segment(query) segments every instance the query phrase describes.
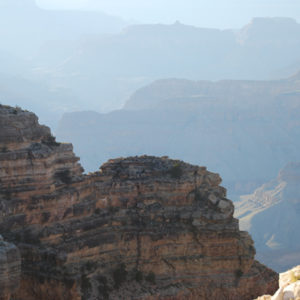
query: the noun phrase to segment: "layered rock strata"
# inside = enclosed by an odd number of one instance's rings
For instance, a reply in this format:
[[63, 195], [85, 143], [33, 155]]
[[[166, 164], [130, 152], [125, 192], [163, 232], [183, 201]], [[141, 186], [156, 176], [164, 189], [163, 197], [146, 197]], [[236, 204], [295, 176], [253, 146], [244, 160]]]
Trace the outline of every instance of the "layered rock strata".
[[239, 230], [238, 221], [233, 218], [234, 206], [226, 197], [226, 190], [220, 186], [221, 180], [219, 175], [207, 171], [205, 167], [199, 167], [165, 157], [160, 158], [148, 156], [115, 159], [107, 162], [96, 173], [84, 175], [70, 144], [57, 143], [47, 127], [40, 126], [34, 114], [17, 109], [0, 106], [1, 135], [0, 168], [0, 232], [7, 240], [15, 243], [22, 253], [22, 275], [20, 287], [14, 298], [22, 300], [75, 299], [237, 299], [253, 299], [259, 295], [276, 292], [278, 278], [277, 274], [254, 260], [255, 251], [251, 237], [245, 232]]
[[10, 243], [5, 242], [0, 234], [0, 300], [9, 300], [12, 294], [18, 290], [21, 272], [21, 259], [19, 251], [16, 246]]

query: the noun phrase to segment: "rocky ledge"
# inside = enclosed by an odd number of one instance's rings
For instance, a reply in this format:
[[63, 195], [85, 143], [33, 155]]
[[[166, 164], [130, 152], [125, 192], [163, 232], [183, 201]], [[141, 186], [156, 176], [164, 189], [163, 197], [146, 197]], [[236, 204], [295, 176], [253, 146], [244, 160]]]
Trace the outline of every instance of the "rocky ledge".
[[108, 161], [96, 173], [84, 175], [70, 144], [57, 143], [47, 127], [40, 126], [34, 114], [0, 105], [1, 140], [0, 163], [0, 232], [7, 240], [16, 244], [20, 250], [22, 258], [22, 271], [20, 287], [13, 297], [20, 300], [79, 299], [235, 299], [251, 299], [263, 294], [271, 294], [277, 290], [278, 274], [254, 260], [255, 251], [251, 237], [245, 232], [239, 230], [238, 222], [233, 216], [234, 208], [232, 202], [226, 198], [226, 190], [220, 186], [221, 178], [203, 168], [165, 157], [160, 158], [148, 156], [123, 158]]

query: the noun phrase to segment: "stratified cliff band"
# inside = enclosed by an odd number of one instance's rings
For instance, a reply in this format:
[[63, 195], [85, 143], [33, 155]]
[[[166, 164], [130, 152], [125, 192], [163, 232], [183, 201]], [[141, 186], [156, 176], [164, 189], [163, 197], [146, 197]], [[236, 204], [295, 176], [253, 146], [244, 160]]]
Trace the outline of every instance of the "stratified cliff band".
[[99, 172], [85, 175], [72, 150], [72, 145], [57, 143], [47, 127], [39, 125], [36, 116], [32, 113], [5, 106], [0, 106], [0, 204], [1, 208], [0, 231], [4, 238], [18, 247], [22, 258], [22, 267], [20, 287], [17, 292], [12, 291], [14, 299], [26, 300], [75, 299], [252, 299], [262, 294], [273, 294], [278, 286], [278, 275], [254, 260], [255, 251], [251, 237], [245, 232], [239, 231], [238, 220], [233, 218], [234, 206], [226, 197], [226, 190], [220, 186], [221, 178], [216, 174], [207, 171], [205, 167], [194, 166], [177, 160], [147, 156], [113, 159], [103, 165]]

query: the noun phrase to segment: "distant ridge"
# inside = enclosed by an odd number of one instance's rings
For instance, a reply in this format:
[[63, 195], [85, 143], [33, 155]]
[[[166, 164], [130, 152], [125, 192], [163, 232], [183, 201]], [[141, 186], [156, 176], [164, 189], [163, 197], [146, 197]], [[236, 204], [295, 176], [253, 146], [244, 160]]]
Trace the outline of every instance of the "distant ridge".
[[242, 196], [240, 202], [235, 203], [236, 209], [235, 216], [240, 219], [241, 228], [250, 231], [255, 241], [258, 253], [258, 257], [265, 263], [273, 267], [278, 271], [283, 271], [299, 263], [300, 257], [300, 242], [298, 238], [299, 234], [298, 229], [300, 225], [300, 193], [299, 189], [300, 179], [300, 162], [294, 162], [286, 165], [279, 173], [276, 179], [266, 183], [254, 191], [254, 194]]
[[232, 193], [231, 197], [238, 199], [240, 195], [249, 193], [274, 177], [280, 168], [290, 161], [300, 160], [299, 118], [300, 112], [299, 92], [300, 82], [289, 77], [287, 80], [263, 81], [224, 80], [215, 82], [211, 81], [192, 81], [184, 79], [172, 79], [158, 80], [134, 93], [123, 109], [104, 114], [96, 113], [88, 116], [84, 113], [68, 113], [62, 119], [56, 133], [60, 139], [72, 141], [87, 170], [93, 170], [95, 162], [107, 160], [110, 155], [117, 156], [139, 155], [146, 153], [156, 155], [170, 155], [196, 163], [204, 162], [210, 169], [219, 171], [222, 175], [226, 185]]

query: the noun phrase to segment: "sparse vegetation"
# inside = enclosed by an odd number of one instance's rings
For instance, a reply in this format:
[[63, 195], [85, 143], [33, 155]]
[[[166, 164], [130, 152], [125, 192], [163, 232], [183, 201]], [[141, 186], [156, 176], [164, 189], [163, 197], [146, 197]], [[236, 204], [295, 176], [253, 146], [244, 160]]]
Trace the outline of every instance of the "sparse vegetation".
[[11, 200], [12, 196], [12, 192], [9, 190], [5, 190], [3, 193], [4, 198], [7, 200]]
[[39, 245], [41, 243], [39, 238], [37, 237], [39, 236], [34, 235], [31, 231], [27, 230], [27, 232], [26, 230], [21, 238], [21, 241], [25, 243], [36, 245]]
[[176, 179], [180, 179], [182, 177], [183, 173], [183, 171], [181, 165], [178, 163], [177, 163], [173, 165], [171, 169], [169, 169], [168, 173], [172, 178]]
[[235, 272], [235, 275], [237, 279], [241, 278], [243, 274], [243, 271], [241, 269], [237, 269]]
[[100, 208], [96, 208], [94, 212], [95, 214], [99, 215], [101, 213], [101, 209]]
[[21, 242], [22, 239], [20, 233], [16, 233], [14, 236], [14, 241], [17, 243]]
[[88, 261], [85, 265], [85, 269], [89, 272], [93, 269], [94, 263], [92, 261]]
[[54, 177], [59, 180], [66, 184], [70, 184], [72, 181], [71, 175], [69, 170], [62, 170], [64, 171], [59, 171], [55, 173]]
[[112, 214], [113, 214], [119, 211], [119, 208], [118, 207], [110, 206], [108, 208], [108, 212]]
[[109, 299], [109, 290], [107, 278], [101, 275], [100, 274], [97, 278], [98, 284], [98, 291], [100, 296], [102, 296], [101, 300], [102, 299]]
[[60, 144], [56, 142], [56, 138], [53, 136], [52, 135], [48, 136], [45, 140], [44, 138], [43, 143], [49, 146], [57, 146]]
[[90, 280], [86, 275], [82, 275], [81, 278], [81, 287], [82, 299], [89, 299], [92, 287]]
[[70, 278], [69, 279], [66, 275], [66, 277], [64, 277], [63, 282], [65, 286], [69, 289], [70, 289], [72, 288], [74, 284], [74, 280]]
[[199, 202], [203, 201], [203, 196], [202, 198], [201, 194], [198, 189], [195, 189], [194, 193], [195, 197], [195, 201]]
[[41, 221], [42, 223], [46, 223], [50, 218], [51, 214], [48, 212], [43, 212], [42, 215]]
[[134, 280], [140, 283], [141, 282], [143, 281], [144, 277], [143, 273], [139, 270], [135, 269], [134, 272]]
[[145, 278], [145, 280], [152, 284], [155, 284], [156, 282], [156, 277], [154, 273], [153, 272], [149, 272]]
[[8, 152], [8, 150], [7, 146], [3, 146], [0, 148], [0, 152], [4, 153]]
[[114, 285], [117, 289], [121, 286], [124, 281], [126, 281], [127, 276], [128, 272], [126, 271], [126, 267], [123, 263], [119, 265], [113, 272]]

